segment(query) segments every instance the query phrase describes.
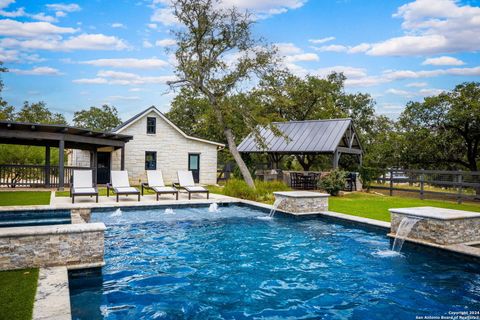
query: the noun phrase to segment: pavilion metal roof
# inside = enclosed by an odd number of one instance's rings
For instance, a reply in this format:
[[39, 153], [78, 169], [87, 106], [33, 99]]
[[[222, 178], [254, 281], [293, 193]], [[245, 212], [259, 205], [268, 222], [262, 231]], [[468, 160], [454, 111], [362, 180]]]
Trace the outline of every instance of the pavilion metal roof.
[[346, 119], [315, 120], [301, 121], [278, 122], [273, 123], [283, 135], [277, 135], [269, 128], [260, 128], [259, 132], [265, 146], [262, 146], [256, 139], [254, 134], [252, 133], [243, 140], [238, 147], [239, 151], [245, 153], [303, 153], [334, 153], [339, 147], [343, 149], [355, 149], [361, 151], [361, 146], [357, 137], [354, 132], [352, 120]]

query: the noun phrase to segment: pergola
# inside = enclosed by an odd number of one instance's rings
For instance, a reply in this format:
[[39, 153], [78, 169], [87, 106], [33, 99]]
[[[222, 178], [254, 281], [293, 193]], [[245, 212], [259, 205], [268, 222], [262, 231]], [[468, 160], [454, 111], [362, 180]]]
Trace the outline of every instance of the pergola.
[[[31, 123], [25, 123], [6, 121], [0, 121], [0, 144], [28, 145], [29, 146], [45, 146], [45, 152], [44, 185], [50, 188], [50, 169], [51, 165], [50, 160], [50, 147], [59, 147], [58, 186], [59, 190], [63, 190], [65, 183], [65, 161], [64, 157], [65, 149], [78, 149], [91, 151], [91, 166], [95, 173], [96, 167], [97, 149], [107, 147], [113, 147], [113, 150], [121, 149], [121, 169], [124, 170], [124, 158], [125, 160], [124, 148], [125, 144], [133, 138], [132, 136], [117, 134], [109, 132], [102, 132], [62, 125], [58, 125]], [[96, 178], [96, 174], [94, 174], [94, 179]]]
[[239, 152], [244, 153], [265, 153], [269, 155], [273, 161], [278, 163], [279, 159], [284, 155], [307, 155], [332, 154], [332, 165], [335, 170], [338, 166], [339, 161], [341, 154], [349, 154], [356, 155], [361, 165], [363, 151], [351, 119], [332, 119], [330, 120], [314, 120], [282, 122], [277, 122], [271, 123], [277, 128], [278, 132], [273, 132], [271, 128], [262, 127], [257, 134], [252, 133], [243, 140], [238, 147]]

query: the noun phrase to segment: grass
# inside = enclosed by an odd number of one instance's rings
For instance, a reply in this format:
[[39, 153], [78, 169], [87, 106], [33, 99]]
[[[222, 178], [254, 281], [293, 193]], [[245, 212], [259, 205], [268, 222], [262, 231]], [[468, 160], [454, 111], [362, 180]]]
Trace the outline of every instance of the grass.
[[329, 209], [336, 212], [378, 220], [390, 222], [390, 215], [388, 209], [393, 208], [408, 207], [427, 206], [480, 212], [480, 204], [469, 203], [465, 204], [458, 204], [452, 201], [434, 200], [423, 200], [416, 198], [392, 196], [388, 196], [359, 192], [337, 197], [329, 197]]
[[208, 188], [210, 192], [250, 200], [272, 204], [274, 200], [273, 192], [278, 191], [283, 191], [292, 190], [282, 182], [278, 181], [272, 181], [266, 182], [258, 180], [255, 181], [256, 189], [250, 188], [243, 180], [233, 179], [229, 179], [224, 186], [209, 186]]
[[38, 269], [24, 269], [26, 270], [0, 271], [0, 319], [11, 320], [28, 320], [32, 319], [33, 306], [38, 279]]
[[2, 191], [0, 194], [0, 206], [30, 205], [47, 205], [50, 203], [50, 199], [51, 191]]

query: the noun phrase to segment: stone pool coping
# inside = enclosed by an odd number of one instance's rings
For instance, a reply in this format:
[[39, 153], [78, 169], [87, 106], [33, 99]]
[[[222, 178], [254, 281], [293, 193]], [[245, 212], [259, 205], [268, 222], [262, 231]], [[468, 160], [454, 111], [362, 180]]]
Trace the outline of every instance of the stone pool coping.
[[314, 192], [310, 191], [284, 191], [280, 192], [273, 192], [274, 195], [279, 195], [284, 197], [295, 198], [321, 198], [330, 197], [330, 195], [325, 193]]
[[105, 231], [106, 227], [104, 223], [84, 223], [82, 224], [67, 224], [35, 226], [11, 227], [4, 228], [0, 228], [0, 238], [16, 236], [25, 236], [48, 235], [54, 234], [75, 233], [79, 233], [95, 231]]
[[390, 212], [398, 214], [418, 217], [439, 220], [448, 220], [467, 219], [480, 218], [480, 212], [474, 212], [461, 210], [441, 208], [434, 207], [428, 206], [421, 206], [423, 207], [399, 208], [395, 208], [389, 209]]
[[59, 267], [54, 267], [40, 268], [37, 288], [34, 303], [32, 320], [71, 320], [70, 292], [69, 294], [68, 272], [67, 269], [64, 265]]

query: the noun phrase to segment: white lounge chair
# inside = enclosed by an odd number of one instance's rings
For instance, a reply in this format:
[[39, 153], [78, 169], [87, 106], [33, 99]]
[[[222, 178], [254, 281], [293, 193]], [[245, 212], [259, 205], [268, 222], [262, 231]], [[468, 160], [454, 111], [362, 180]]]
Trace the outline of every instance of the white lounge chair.
[[96, 201], [98, 204], [98, 192], [97, 188], [93, 186], [93, 181], [92, 170], [73, 170], [72, 181], [70, 189], [70, 195], [72, 199], [73, 204], [75, 200], [75, 196], [96, 196]]
[[187, 191], [189, 196], [189, 201], [191, 198], [191, 194], [194, 193], [206, 193], [207, 195], [207, 199], [209, 199], [209, 190], [201, 186], [196, 186], [194, 181], [192, 172], [190, 171], [178, 171], [177, 176], [178, 174], [178, 179], [180, 187], [181, 187]]
[[178, 200], [178, 196], [179, 192], [176, 188], [172, 187], [165, 186], [163, 178], [162, 171], [160, 170], [147, 170], [147, 177], [148, 183], [142, 183], [142, 197], [144, 194], [144, 188], [152, 189], [156, 194], [156, 198], [158, 202], [159, 198], [159, 195], [164, 194], [171, 194], [176, 195], [176, 200]]
[[132, 195], [130, 194], [138, 195], [138, 201], [140, 201], [140, 192], [136, 187], [131, 187], [129, 182], [128, 175], [128, 171], [111, 171], [111, 183], [107, 185], [107, 197], [109, 197], [110, 188], [116, 195], [116, 200], [118, 203], [120, 195]]

